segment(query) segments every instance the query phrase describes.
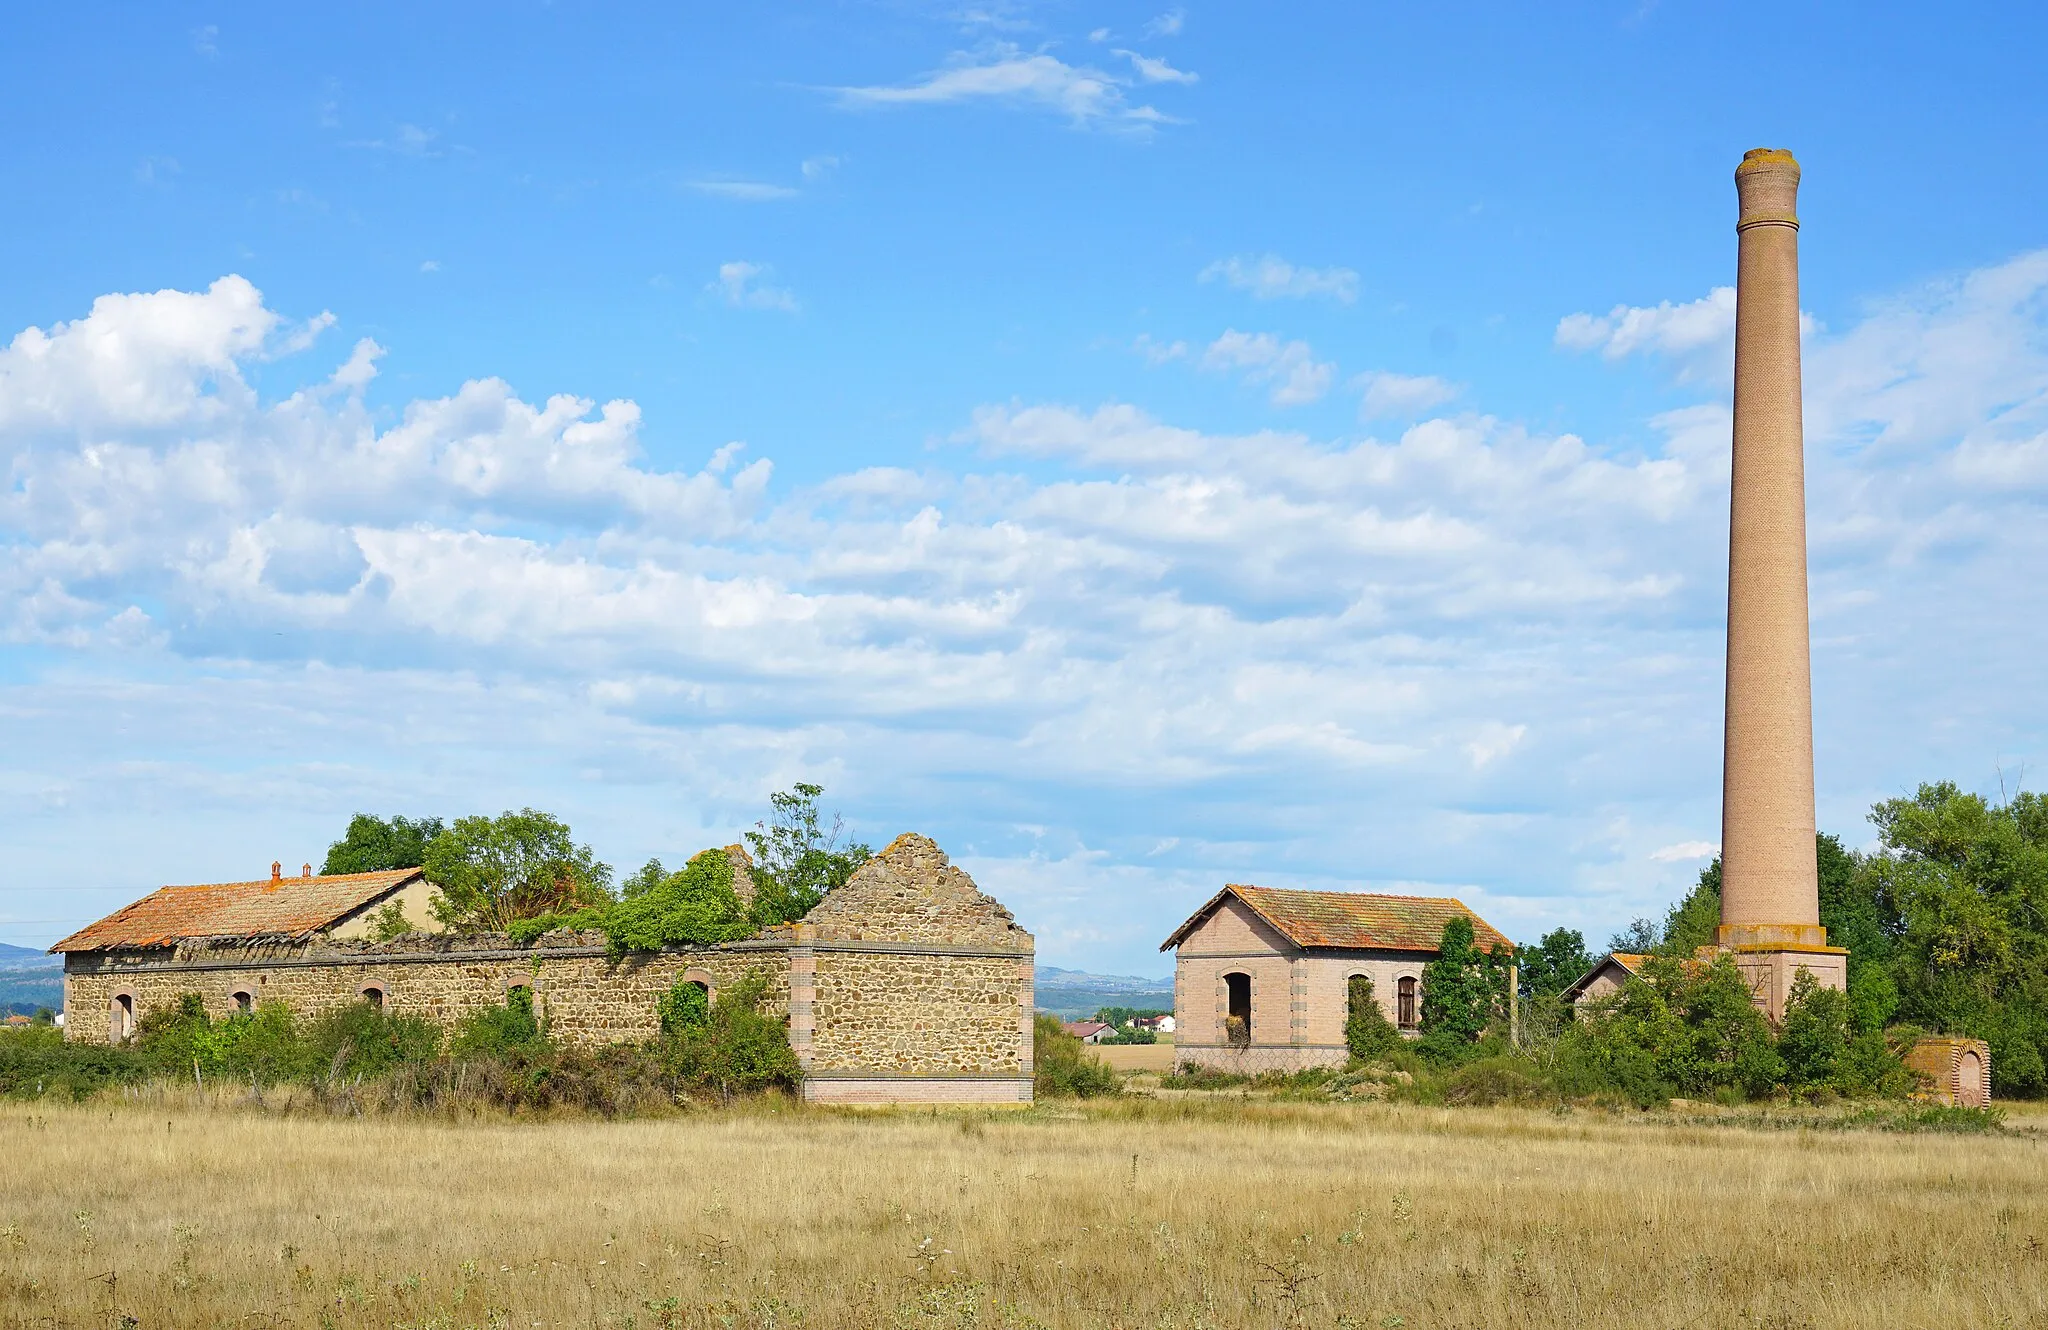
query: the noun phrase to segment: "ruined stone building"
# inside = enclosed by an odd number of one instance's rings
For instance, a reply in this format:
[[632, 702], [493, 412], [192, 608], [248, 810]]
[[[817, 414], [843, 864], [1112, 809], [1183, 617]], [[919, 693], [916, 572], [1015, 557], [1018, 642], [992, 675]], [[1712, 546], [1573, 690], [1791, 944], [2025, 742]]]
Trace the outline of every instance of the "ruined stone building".
[[[125, 1040], [148, 1011], [195, 991], [216, 1019], [276, 999], [307, 1015], [361, 1000], [449, 1025], [525, 987], [552, 1035], [585, 1045], [650, 1039], [660, 1031], [656, 1003], [678, 980], [700, 984], [708, 995], [755, 970], [768, 973], [773, 1004], [786, 1014], [807, 1100], [831, 1103], [1020, 1103], [1032, 1099], [1035, 940], [926, 837], [906, 833], [869, 861], [803, 919], [733, 943], [612, 956], [602, 933], [562, 931], [520, 945], [507, 935], [415, 932], [386, 943], [371, 940], [373, 916], [395, 906], [424, 931], [432, 889], [418, 869], [347, 875], [282, 877], [227, 884], [166, 887], [55, 944], [65, 960], [66, 1038], [98, 1042]], [[732, 846], [739, 890], [752, 892], [743, 852]]]
[[1235, 1072], [1292, 1071], [1344, 1063], [1348, 1055], [1344, 1037], [1353, 975], [1371, 979], [1373, 997], [1389, 1020], [1410, 1034], [1419, 1028], [1424, 967], [1438, 956], [1444, 925], [1457, 914], [1471, 919], [1477, 945], [1489, 953], [1512, 954], [1509, 940], [1456, 899], [1277, 889], [1233, 884], [1225, 886], [1167, 938], [1160, 950], [1175, 950], [1175, 1061]]

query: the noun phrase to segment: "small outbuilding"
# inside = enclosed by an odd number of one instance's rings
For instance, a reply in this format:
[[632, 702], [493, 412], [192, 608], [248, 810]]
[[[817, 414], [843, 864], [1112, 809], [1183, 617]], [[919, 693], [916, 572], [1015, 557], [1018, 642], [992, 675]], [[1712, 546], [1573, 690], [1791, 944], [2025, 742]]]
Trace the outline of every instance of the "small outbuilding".
[[1471, 921], [1477, 946], [1492, 954], [1513, 954], [1510, 941], [1456, 898], [1292, 890], [1230, 884], [1201, 906], [1160, 947], [1175, 952], [1175, 1062], [1252, 1074], [1342, 1064], [1348, 1056], [1344, 1036], [1354, 975], [1371, 979], [1373, 999], [1403, 1033], [1419, 1032], [1424, 967], [1439, 955], [1444, 925], [1461, 914]]

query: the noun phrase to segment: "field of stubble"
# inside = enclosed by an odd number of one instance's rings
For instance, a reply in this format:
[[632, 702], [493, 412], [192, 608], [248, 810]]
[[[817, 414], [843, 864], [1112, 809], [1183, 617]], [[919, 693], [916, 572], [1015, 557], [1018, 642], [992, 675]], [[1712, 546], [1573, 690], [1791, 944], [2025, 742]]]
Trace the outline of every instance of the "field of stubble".
[[1753, 1130], [1581, 1113], [1157, 1102], [1000, 1115], [850, 1115], [783, 1108], [640, 1122], [462, 1123], [335, 1119], [182, 1106], [0, 1107], [0, 1321], [8, 1326], [599, 1327], [741, 1326], [1448, 1327], [2009, 1327], [2048, 1325], [2048, 1180], [2039, 1139]]

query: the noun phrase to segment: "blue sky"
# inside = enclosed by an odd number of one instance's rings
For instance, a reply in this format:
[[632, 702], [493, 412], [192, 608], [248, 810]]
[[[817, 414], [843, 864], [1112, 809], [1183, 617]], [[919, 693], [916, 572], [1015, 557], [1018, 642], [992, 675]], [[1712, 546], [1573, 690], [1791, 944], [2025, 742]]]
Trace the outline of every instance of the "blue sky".
[[1458, 893], [1517, 937], [1563, 922], [1598, 938], [1683, 889], [1716, 839], [1733, 165], [1748, 146], [1789, 146], [1801, 157], [1820, 820], [1860, 844], [1867, 804], [1937, 776], [1996, 791], [2048, 756], [2040, 661], [2048, 638], [2048, 258], [2036, 11], [1634, 4], [1570, 7], [1211, 6], [353, 7], [327, 14], [216, 6], [16, 8], [0, 48], [7, 280], [0, 292], [0, 678], [0, 939], [41, 944], [161, 882], [234, 878], [319, 856], [350, 813], [556, 809], [616, 865], [732, 839], [778, 786], [815, 778], [867, 839], [924, 830], [1015, 908], [1050, 964], [1160, 973], [1157, 939], [1223, 880]]

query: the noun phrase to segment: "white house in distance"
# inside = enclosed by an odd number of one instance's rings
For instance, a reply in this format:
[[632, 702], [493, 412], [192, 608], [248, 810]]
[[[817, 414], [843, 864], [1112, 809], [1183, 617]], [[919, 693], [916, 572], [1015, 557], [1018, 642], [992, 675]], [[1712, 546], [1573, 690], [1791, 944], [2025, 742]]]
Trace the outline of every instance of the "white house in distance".
[[1471, 919], [1477, 945], [1487, 953], [1513, 953], [1510, 941], [1457, 899], [1359, 893], [1288, 890], [1231, 884], [1205, 903], [1161, 945], [1175, 952], [1175, 1062], [1238, 1072], [1290, 1071], [1343, 1063], [1349, 1055], [1343, 1039], [1353, 975], [1370, 977], [1375, 999], [1390, 1020], [1407, 1033], [1419, 1028], [1423, 968], [1438, 955], [1444, 924], [1459, 914]]

